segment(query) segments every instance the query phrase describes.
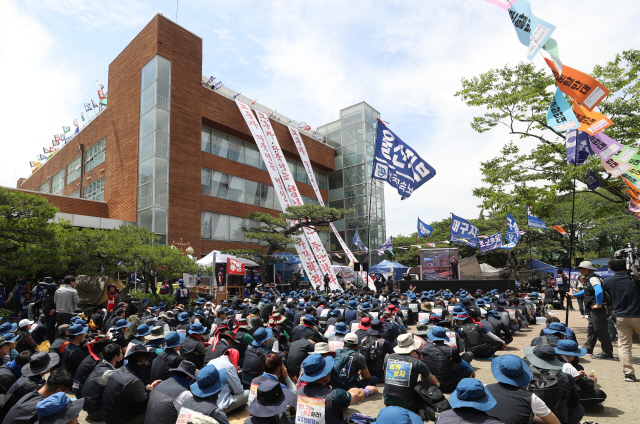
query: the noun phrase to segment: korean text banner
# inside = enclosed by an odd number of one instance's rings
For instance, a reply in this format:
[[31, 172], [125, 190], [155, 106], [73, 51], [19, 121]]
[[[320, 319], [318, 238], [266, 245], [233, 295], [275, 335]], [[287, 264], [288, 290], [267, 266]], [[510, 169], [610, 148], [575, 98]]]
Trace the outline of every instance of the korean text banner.
[[582, 164], [594, 153], [591, 149], [587, 133], [573, 130], [567, 133], [566, 142], [567, 164]]
[[521, 237], [521, 234], [519, 234], [519, 228], [517, 223], [515, 219], [507, 212], [507, 225], [508, 229], [506, 237], [508, 243], [514, 245], [518, 243]]
[[406, 144], [391, 131], [380, 121], [378, 121], [376, 148], [372, 178], [388, 182], [392, 187], [396, 188], [402, 199], [407, 198], [424, 183], [434, 177], [436, 172], [428, 163], [423, 160]]
[[579, 127], [578, 119], [569, 105], [560, 89], [557, 88], [552, 102], [549, 107], [546, 117], [548, 124], [557, 131], [561, 132], [577, 128]]
[[589, 141], [592, 149], [597, 155], [606, 160], [622, 149], [622, 145], [621, 145], [614, 140], [603, 133], [599, 132], [593, 136], [589, 136]]
[[452, 215], [452, 219], [450, 231], [450, 240], [454, 242], [461, 242], [473, 248], [477, 248], [479, 244], [478, 233], [478, 228], [473, 225], [468, 221], [455, 215]]
[[433, 228], [423, 222], [418, 218], [417, 229], [417, 236], [418, 238], [423, 237], [427, 238], [433, 231]]
[[480, 249], [482, 253], [486, 253], [493, 250], [500, 248], [502, 246], [502, 242], [501, 233], [498, 233], [493, 235], [479, 240]]
[[595, 190], [601, 186], [599, 179], [598, 179], [596, 174], [594, 171], [590, 171], [585, 174], [585, 184], [587, 185], [588, 189], [592, 191]]
[[553, 61], [545, 58], [546, 63], [551, 69], [557, 84], [561, 91], [586, 107], [590, 112], [602, 100], [611, 93], [608, 89], [594, 78], [569, 66], [563, 65], [562, 75], [559, 73]]
[[574, 101], [572, 109], [580, 124], [580, 130], [585, 131], [591, 135], [594, 135], [599, 132], [612, 125], [614, 123], [601, 113], [594, 111], [590, 111]]
[[509, 8], [508, 12], [519, 39], [523, 45], [529, 48], [527, 57], [530, 61], [545, 44], [555, 29], [555, 26], [536, 17], [532, 14], [530, 3], [526, 0], [519, 0]]
[[544, 230], [548, 229], [547, 228], [545, 222], [531, 214], [529, 206], [527, 206], [527, 210], [528, 226], [539, 229]]

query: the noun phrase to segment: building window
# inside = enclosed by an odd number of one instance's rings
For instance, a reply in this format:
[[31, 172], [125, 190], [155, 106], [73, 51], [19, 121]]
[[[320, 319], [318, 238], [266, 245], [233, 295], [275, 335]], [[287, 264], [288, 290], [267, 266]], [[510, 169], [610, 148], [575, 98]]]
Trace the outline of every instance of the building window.
[[76, 198], [80, 198], [80, 190], [78, 190], [76, 191], [69, 196], [69, 197]]
[[104, 177], [91, 183], [84, 188], [84, 198], [88, 200], [104, 201]]
[[50, 193], [50, 181], [48, 180], [40, 186], [37, 191], [41, 193]]
[[65, 177], [64, 179], [65, 174], [65, 170], [64, 168], [61, 170], [52, 177], [51, 184], [51, 193], [54, 194], [59, 194], [63, 193]]
[[82, 157], [80, 156], [67, 165], [67, 169], [66, 184], [69, 184], [80, 177], [81, 171], [81, 161]]
[[106, 138], [103, 138], [88, 149], [85, 156], [86, 157], [85, 164], [85, 172], [89, 172], [90, 170], [94, 168], [105, 160], [105, 154]]

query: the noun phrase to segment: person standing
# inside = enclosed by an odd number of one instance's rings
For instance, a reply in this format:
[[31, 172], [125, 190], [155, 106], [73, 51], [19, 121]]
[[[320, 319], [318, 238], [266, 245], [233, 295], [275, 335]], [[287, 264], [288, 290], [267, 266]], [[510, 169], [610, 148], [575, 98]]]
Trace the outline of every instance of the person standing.
[[[609, 313], [604, 302], [605, 299], [603, 287], [603, 281], [601, 277], [595, 274], [596, 268], [588, 261], [584, 261], [579, 264], [578, 269], [581, 274], [585, 276], [585, 287], [583, 291], [573, 294], [572, 297], [584, 297], [584, 305], [589, 314], [589, 321], [587, 331], [587, 340], [584, 346], [593, 359], [613, 359], [613, 348], [610, 336], [608, 330], [608, 319]], [[593, 350], [598, 339], [600, 341], [602, 352], [593, 356]]]
[[634, 331], [640, 335], [640, 281], [630, 279], [626, 272], [626, 261], [623, 259], [609, 259], [608, 266], [615, 274], [604, 279], [604, 289], [610, 296], [613, 303], [613, 315], [615, 318], [615, 325], [618, 332], [618, 351], [626, 382], [635, 382], [636, 378], [633, 365], [632, 348], [632, 341]]
[[56, 318], [56, 325], [58, 326], [65, 324], [71, 324], [71, 318], [79, 302], [78, 292], [74, 288], [76, 280], [74, 276], [69, 275], [64, 277], [63, 284], [55, 291], [54, 298]]
[[[584, 297], [576, 297], [579, 308], [581, 318], [588, 318], [588, 316], [585, 312], [584, 305]], [[582, 291], [584, 290], [584, 286], [585, 278], [583, 275], [579, 275], [576, 284], [575, 291], [577, 292]]]
[[457, 258], [453, 256], [450, 263], [451, 267], [451, 271], [452, 279], [454, 280], [458, 280], [459, 278], [459, 270]]
[[565, 305], [564, 304], [565, 298], [567, 298], [567, 303], [566, 308], [573, 309], [570, 295], [569, 297], [566, 293], [570, 291], [570, 284], [569, 279], [562, 269], [557, 269], [557, 274], [558, 276], [556, 280], [558, 292], [560, 297], [560, 301], [564, 309]]
[[534, 272], [532, 276], [528, 280], [530, 290], [538, 292], [542, 291], [542, 282], [540, 278], [538, 277], [537, 273]]

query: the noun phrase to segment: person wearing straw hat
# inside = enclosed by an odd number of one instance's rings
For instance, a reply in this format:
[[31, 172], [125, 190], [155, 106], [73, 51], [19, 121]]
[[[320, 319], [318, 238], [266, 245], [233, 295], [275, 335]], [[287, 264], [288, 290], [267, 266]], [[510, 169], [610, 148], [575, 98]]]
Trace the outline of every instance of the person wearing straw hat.
[[136, 344], [127, 353], [124, 358], [128, 363], [110, 375], [107, 381], [102, 400], [102, 410], [105, 424], [143, 423], [148, 403], [149, 393], [153, 391], [162, 380], [157, 380], [145, 387], [139, 376], [147, 367], [151, 354], [144, 345]]
[[502, 422], [497, 419], [489, 416], [486, 412], [496, 406], [497, 402], [481, 381], [473, 378], [465, 378], [459, 382], [456, 388], [449, 398], [449, 403], [452, 408], [441, 413], [436, 421], [440, 424], [497, 424]]
[[178, 417], [178, 412], [181, 408], [183, 403], [186, 398], [191, 397], [190, 386], [195, 380], [197, 371], [195, 365], [187, 360], [181, 362], [177, 368], [169, 370], [173, 373], [172, 377], [161, 382], [150, 395], [145, 418], [145, 424], [174, 424]]
[[431, 383], [439, 387], [439, 383], [435, 376], [432, 375], [427, 367], [420, 359], [419, 349], [421, 344], [420, 341], [414, 339], [411, 334], [404, 334], [398, 337], [396, 346], [393, 354], [386, 356], [384, 364], [385, 375], [384, 396], [384, 404], [387, 406], [399, 406], [418, 413], [420, 403], [417, 398], [417, 393], [413, 390], [418, 381], [418, 376], [422, 376], [422, 381]]
[[65, 393], [56, 393], [37, 403], [36, 409], [39, 424], [78, 424], [78, 417], [83, 406], [84, 401], [83, 399], [72, 401], [67, 397]]
[[488, 415], [495, 418], [506, 424], [532, 423], [532, 417], [537, 417], [546, 424], [560, 424], [559, 420], [541, 399], [533, 393], [525, 389], [531, 380], [531, 370], [524, 360], [514, 355], [500, 355], [491, 362], [491, 371], [497, 383], [487, 385], [486, 389], [496, 399], [497, 405], [487, 411]]
[[182, 405], [181, 413], [188, 410], [196, 412], [215, 419], [219, 424], [230, 424], [226, 415], [218, 406], [217, 401], [218, 395], [224, 386], [227, 378], [226, 370], [219, 370], [212, 365], [207, 365], [198, 372], [196, 380], [190, 387], [192, 396], [186, 398]]
[[251, 416], [245, 420], [245, 424], [290, 424], [291, 420], [291, 416], [287, 412], [290, 407], [296, 404], [297, 397], [295, 393], [281, 386], [278, 382], [271, 379], [267, 379], [260, 383], [256, 389], [256, 394], [255, 401], [249, 405], [248, 411]]
[[[613, 359], [613, 347], [608, 330], [608, 319], [610, 314], [606, 305], [605, 301], [603, 279], [595, 273], [596, 269], [590, 261], [583, 261], [577, 266], [578, 270], [585, 278], [584, 289], [580, 292], [569, 294], [572, 298], [584, 297], [584, 308], [589, 314], [587, 333], [587, 340], [583, 346], [587, 349], [587, 353], [592, 355], [592, 359]], [[602, 351], [600, 353], [593, 355], [593, 351], [598, 340], [600, 342]]]
[[82, 396], [85, 400], [83, 408], [87, 413], [90, 419], [96, 421], [103, 421], [102, 408], [102, 400], [104, 391], [108, 378], [115, 370], [121, 366], [124, 361], [124, 356], [120, 347], [117, 343], [109, 343], [102, 351], [102, 359], [96, 366], [86, 380], [82, 390]]
[[85, 357], [83, 350], [80, 346], [86, 339], [86, 334], [90, 328], [80, 323], [72, 324], [69, 329], [69, 343], [64, 352], [62, 359], [62, 367], [68, 370], [73, 376], [75, 374], [80, 364], [81, 364]]

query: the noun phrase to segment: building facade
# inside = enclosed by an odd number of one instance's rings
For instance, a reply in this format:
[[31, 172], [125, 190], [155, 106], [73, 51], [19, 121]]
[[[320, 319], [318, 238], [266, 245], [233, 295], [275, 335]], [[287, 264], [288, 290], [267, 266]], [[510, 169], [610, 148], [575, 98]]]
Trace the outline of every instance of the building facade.
[[[335, 149], [335, 169], [329, 173], [329, 206], [339, 208], [355, 209], [355, 213], [336, 223], [336, 227], [347, 244], [354, 250], [358, 249], [351, 243], [356, 231], [363, 243], [371, 249], [376, 249], [386, 241], [386, 234], [383, 184], [371, 178], [379, 113], [364, 101], [340, 111], [340, 119], [318, 128], [318, 133], [323, 134], [327, 143]], [[359, 261], [374, 265], [380, 262], [383, 258], [375, 252], [366, 254], [360, 251]], [[344, 253], [336, 237], [330, 234], [330, 249], [332, 253]]]
[[[277, 215], [280, 209], [271, 181], [254, 140], [233, 98], [235, 92], [225, 87], [217, 90], [207, 84], [202, 74], [202, 39], [161, 15], [156, 15], [109, 66], [108, 91], [108, 107], [92, 119], [86, 126], [27, 179], [20, 179], [17, 189], [42, 193], [59, 208], [63, 217], [74, 216], [81, 223], [84, 216], [103, 219], [107, 227], [117, 222], [147, 228], [160, 236], [162, 243], [168, 244], [181, 238], [193, 246], [196, 258], [215, 250], [257, 248], [256, 241], [245, 238], [241, 227], [258, 225], [247, 218], [250, 212], [259, 211]], [[334, 142], [313, 137], [310, 131], [301, 131], [324, 202], [332, 201], [329, 190], [338, 159]], [[319, 204], [285, 123], [290, 120], [275, 112], [271, 123], [305, 203]], [[327, 233], [320, 233], [328, 251], [331, 241]], [[346, 207], [354, 203], [349, 196], [342, 196]], [[269, 108], [255, 103], [254, 108], [269, 112]], [[250, 103], [249, 99], [239, 95], [241, 102]], [[339, 173], [347, 172], [340, 165]]]

